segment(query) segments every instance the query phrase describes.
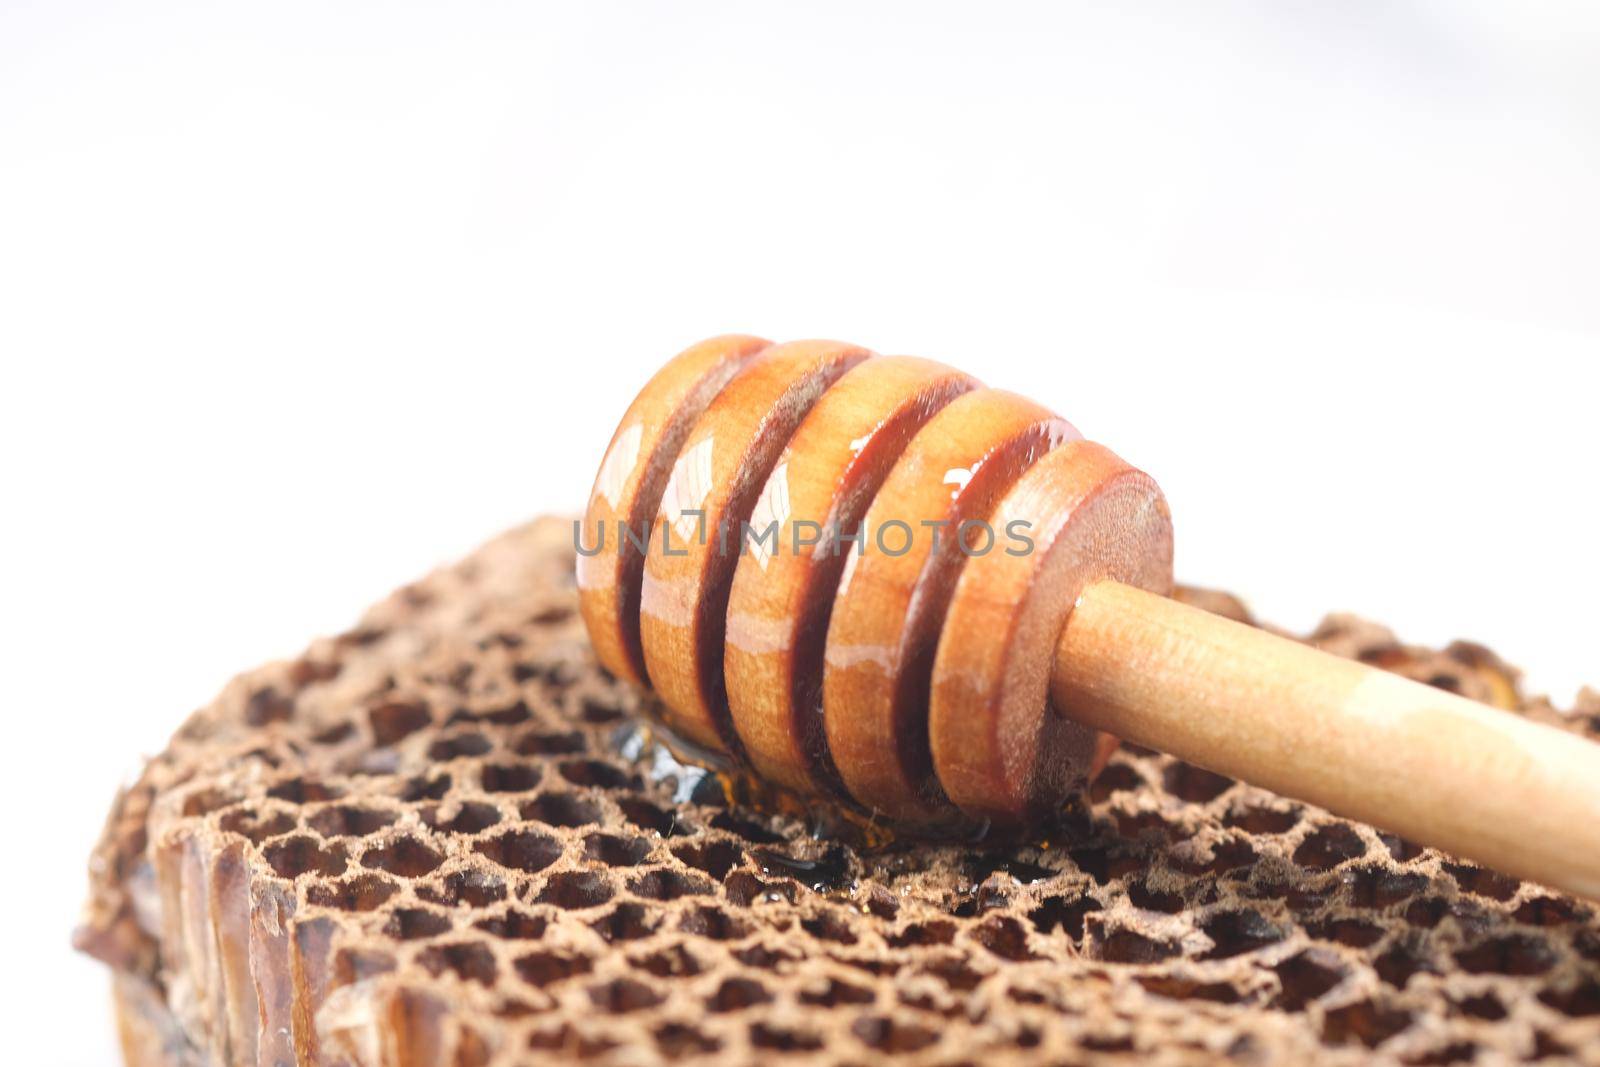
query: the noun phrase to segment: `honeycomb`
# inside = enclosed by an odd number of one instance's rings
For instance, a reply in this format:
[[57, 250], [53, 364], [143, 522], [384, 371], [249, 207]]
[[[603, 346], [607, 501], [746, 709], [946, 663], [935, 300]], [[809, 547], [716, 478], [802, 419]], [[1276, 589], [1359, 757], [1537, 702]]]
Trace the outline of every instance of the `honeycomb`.
[[[1594, 907], [1148, 751], [1125, 748], [1048, 840], [934, 845], [840, 832], [825, 812], [730, 803], [739, 781], [679, 761], [639, 725], [642, 700], [594, 666], [575, 607], [569, 521], [547, 518], [505, 534], [460, 563], [398, 591], [346, 634], [316, 642], [302, 657], [245, 674], [187, 722], [116, 804], [91, 864], [91, 893], [78, 945], [111, 965], [125, 1054], [132, 1065], [321, 1064], [475, 1067], [562, 1059], [627, 1064], [674, 1062], [915, 1063], [1494, 1063], [1535, 1059], [1600, 1064], [1600, 922]], [[1600, 694], [1586, 691], [1569, 714], [1520, 696], [1515, 674], [1485, 649], [1460, 643], [1437, 653], [1403, 646], [1382, 627], [1334, 616], [1309, 637], [1319, 645], [1521, 713], [1600, 736]], [[1201, 607], [1246, 619], [1231, 597], [1186, 590]]]

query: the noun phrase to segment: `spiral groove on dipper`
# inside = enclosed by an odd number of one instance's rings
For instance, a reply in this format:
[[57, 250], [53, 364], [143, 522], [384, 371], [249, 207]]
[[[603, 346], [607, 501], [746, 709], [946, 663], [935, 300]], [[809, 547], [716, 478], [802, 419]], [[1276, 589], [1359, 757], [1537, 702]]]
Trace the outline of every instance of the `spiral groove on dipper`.
[[1080, 590], [1106, 577], [1165, 594], [1171, 585], [1171, 516], [1156, 484], [1046, 409], [929, 360], [875, 356], [855, 346], [819, 340], [776, 344], [741, 336], [710, 339], [676, 356], [644, 387], [617, 428], [600, 468], [584, 519], [578, 575], [583, 614], [601, 664], [621, 678], [655, 689], [668, 727], [688, 741], [734, 756], [780, 786], [829, 794], [900, 822], [933, 826], [977, 819], [1021, 823], [1056, 811], [1093, 772], [1104, 739], [1049, 707], [1050, 654]]

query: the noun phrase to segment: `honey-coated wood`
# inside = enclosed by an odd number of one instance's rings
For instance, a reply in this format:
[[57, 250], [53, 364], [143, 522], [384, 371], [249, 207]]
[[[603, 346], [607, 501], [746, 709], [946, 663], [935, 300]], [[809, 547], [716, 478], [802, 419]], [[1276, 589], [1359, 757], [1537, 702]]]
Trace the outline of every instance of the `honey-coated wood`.
[[1172, 524], [1166, 502], [1154, 481], [1097, 443], [1080, 440], [1067, 443], [1042, 458], [1013, 485], [994, 509], [988, 524], [1003, 536], [1009, 528], [1027, 536], [1027, 545], [1010, 542], [967, 560], [952, 598], [934, 662], [928, 712], [929, 739], [937, 780], [962, 811], [1005, 822], [1036, 820], [1088, 782], [1098, 745], [1094, 729], [1050, 709], [1048, 691], [1054, 647], [1080, 590], [1097, 579], [1116, 579], [1165, 595], [1172, 587]]
[[766, 777], [791, 789], [819, 789], [833, 784], [822, 735], [822, 650], [841, 572], [860, 542], [850, 542], [882, 482], [914, 433], [947, 404], [978, 385], [974, 379], [940, 363], [908, 357], [879, 357], [857, 365], [828, 390], [802, 421], [779, 460], [753, 510], [750, 525], [757, 531], [738, 561], [728, 607], [724, 665], [731, 718], [753, 768]]
[[669, 710], [668, 723], [688, 741], [714, 749], [737, 747], [728, 717], [722, 668], [726, 604], [745, 523], [776, 460], [804, 416], [834, 381], [871, 354], [859, 347], [831, 341], [801, 341], [772, 346], [746, 364], [705, 409], [686, 436], [664, 489], [658, 514], [659, 537], [647, 554], [641, 595], [640, 624], [644, 656], [651, 683]]
[[666, 364], [639, 393], [619, 423], [601, 463], [585, 512], [576, 569], [581, 609], [598, 661], [615, 675], [636, 684], [648, 684], [640, 637], [639, 603], [645, 557], [641, 547], [652, 534], [657, 511], [670, 470], [693, 423], [743, 364], [771, 343], [752, 336], [728, 335], [693, 345]]
[[823, 686], [824, 721], [829, 752], [850, 796], [869, 809], [908, 824], [947, 820], [952, 812], [933, 774], [927, 738], [927, 704], [930, 673], [949, 598], [967, 558], [958, 540], [963, 522], [983, 523], [1002, 494], [1037, 458], [1078, 434], [1069, 423], [1034, 402], [1001, 390], [983, 389], [961, 396], [928, 422], [914, 438], [878, 492], [862, 526], [868, 549], [847, 562], [827, 635]]
[[[1043, 407], [939, 365], [820, 340], [770, 346], [758, 338], [730, 335], [687, 349], [646, 385], [612, 437], [583, 522], [578, 574], [582, 608], [600, 662], [620, 677], [654, 688], [667, 724], [682, 741], [731, 754], [784, 787], [828, 792], [866, 812], [930, 831], [968, 831], [979, 821], [1026, 824], [1051, 816], [1098, 767], [1118, 736], [1554, 887], [1600, 899], [1600, 745], [1171, 601], [1172, 525], [1156, 483]], [[653, 524], [643, 552], [617, 532]]]

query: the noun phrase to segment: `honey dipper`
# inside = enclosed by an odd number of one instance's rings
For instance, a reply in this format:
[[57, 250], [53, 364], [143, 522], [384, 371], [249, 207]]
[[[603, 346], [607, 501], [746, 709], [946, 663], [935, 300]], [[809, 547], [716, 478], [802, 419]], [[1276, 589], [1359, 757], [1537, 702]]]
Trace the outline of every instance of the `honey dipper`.
[[598, 659], [613, 675], [653, 690], [677, 739], [739, 760], [781, 787], [833, 796], [876, 817], [924, 830], [988, 823], [1024, 825], [1049, 817], [1090, 780], [1119, 737], [1558, 889], [1600, 899], [1600, 747], [1571, 734], [1172, 601], [1172, 519], [1157, 484], [1047, 409], [926, 359], [877, 356], [851, 344], [722, 336], [688, 348], [655, 374], [624, 415], [603, 459], [579, 534], [578, 580], [583, 614]]

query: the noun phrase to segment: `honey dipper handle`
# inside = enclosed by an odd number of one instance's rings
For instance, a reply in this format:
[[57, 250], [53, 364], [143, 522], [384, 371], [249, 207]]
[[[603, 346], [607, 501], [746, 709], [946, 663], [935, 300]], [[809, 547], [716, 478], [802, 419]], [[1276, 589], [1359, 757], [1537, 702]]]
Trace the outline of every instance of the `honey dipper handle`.
[[1600, 746], [1575, 735], [1108, 580], [1083, 592], [1056, 647], [1051, 693], [1055, 707], [1083, 723], [1216, 771], [1315, 804], [1501, 871], [1593, 899], [1600, 899]]

